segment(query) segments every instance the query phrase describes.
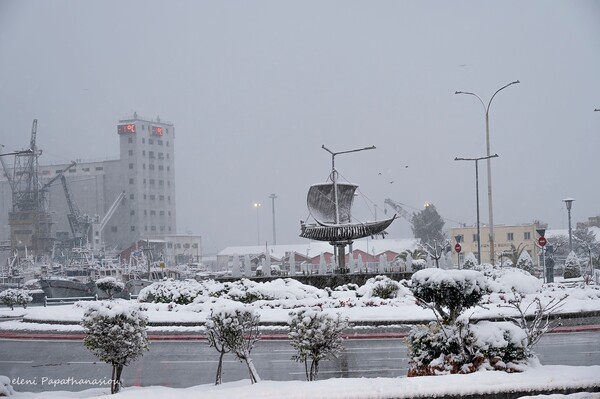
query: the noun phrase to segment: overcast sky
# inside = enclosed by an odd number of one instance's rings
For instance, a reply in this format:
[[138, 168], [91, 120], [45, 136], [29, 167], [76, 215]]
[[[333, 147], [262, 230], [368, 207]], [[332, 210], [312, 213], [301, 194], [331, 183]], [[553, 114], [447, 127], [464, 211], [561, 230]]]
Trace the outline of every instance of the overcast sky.
[[[230, 246], [257, 244], [257, 215], [261, 243], [272, 242], [271, 192], [279, 196], [275, 201], [278, 244], [301, 243], [299, 221], [307, 219], [306, 195], [309, 185], [327, 180], [332, 158], [320, 145], [339, 151], [375, 145], [377, 149], [335, 158], [341, 176], [361, 187], [354, 214], [362, 222], [382, 216], [384, 198], [392, 198], [413, 211], [433, 202], [449, 227], [476, 223], [474, 163], [453, 161], [455, 157], [486, 156], [484, 107], [472, 96], [453, 94], [458, 90], [475, 92], [487, 102], [496, 90], [514, 80], [522, 82], [498, 93], [490, 107], [491, 152], [499, 154], [492, 167], [495, 224], [518, 224], [540, 219], [553, 228], [567, 228], [567, 214], [562, 198], [575, 197], [572, 213], [574, 223], [600, 214], [600, 186], [597, 174], [600, 140], [600, 80], [600, 3], [596, 1], [409, 1], [11, 1], [0, 0], [0, 143], [11, 149], [27, 147], [32, 119], [38, 118], [38, 146], [45, 151], [41, 163], [67, 162], [73, 159], [93, 160], [118, 157], [117, 121], [134, 114], [171, 121], [176, 127], [175, 157], [179, 232], [203, 235], [205, 255]], [[488, 222], [486, 164], [480, 163], [481, 222]], [[411, 237], [410, 223], [400, 218], [388, 230], [392, 238]], [[252, 203], [263, 204], [257, 213]]]

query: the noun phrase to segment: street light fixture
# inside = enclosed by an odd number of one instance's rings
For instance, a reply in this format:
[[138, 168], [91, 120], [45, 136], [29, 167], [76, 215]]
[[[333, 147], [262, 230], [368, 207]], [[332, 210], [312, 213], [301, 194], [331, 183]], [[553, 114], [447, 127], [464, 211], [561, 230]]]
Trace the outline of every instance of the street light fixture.
[[276, 232], [275, 213], [275, 199], [278, 198], [276, 194], [272, 193], [269, 197], [271, 200], [272, 198], [272, 211], [273, 231], [273, 245], [276, 245]]
[[478, 252], [477, 259], [479, 264], [481, 264], [481, 251], [480, 228], [480, 223], [479, 200], [478, 177], [478, 161], [498, 157], [497, 153], [492, 155], [483, 157], [473, 158], [462, 158], [456, 157], [454, 161], [475, 161], [476, 190], [476, 203], [477, 225], [477, 234]]
[[485, 104], [483, 100], [477, 94], [470, 92], [456, 91], [455, 94], [463, 94], [475, 96], [480, 101], [484, 108], [486, 125], [486, 154], [488, 158], [487, 161], [488, 196], [489, 218], [489, 234], [490, 256], [490, 262], [493, 266], [495, 264], [494, 253], [494, 230], [493, 217], [492, 194], [491, 164], [490, 158], [491, 158], [490, 140], [489, 131], [489, 110], [493, 99], [500, 91], [514, 84], [520, 83], [520, 81], [516, 80], [502, 87], [495, 92], [490, 99], [487, 106]]
[[572, 198], [567, 198], [562, 200], [565, 202], [568, 213], [568, 221], [569, 241], [569, 247], [571, 253], [573, 251], [572, 240], [571, 216], [571, 214], [572, 203], [576, 200]]
[[256, 211], [257, 219], [257, 245], [260, 246], [260, 238], [259, 219], [259, 209], [261, 206], [261, 204], [259, 203], [254, 203], [253, 205], [255, 208], [257, 212]]

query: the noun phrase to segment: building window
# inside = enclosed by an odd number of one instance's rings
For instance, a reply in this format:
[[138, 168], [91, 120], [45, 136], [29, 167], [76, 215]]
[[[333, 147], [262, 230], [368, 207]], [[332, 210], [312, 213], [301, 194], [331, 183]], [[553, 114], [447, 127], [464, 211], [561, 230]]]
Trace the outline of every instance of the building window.
[[148, 215], [147, 214], [147, 210], [144, 210], [144, 216]]
[[176, 246], [176, 248], [180, 249], [181, 248], [181, 244], [179, 243], [177, 243]]
[[164, 166], [163, 165], [159, 165], [158, 168], [159, 172], [160, 171], [164, 170]]
[[150, 200], [155, 200], [155, 195], [153, 194], [150, 195]]
[[156, 214], [155, 210], [151, 210], [150, 213], [150, 215], [155, 215]]
[[165, 231], [165, 226], [160, 226], [160, 231]]
[[150, 170], [154, 170], [155, 168], [154, 164], [149, 164], [149, 168]]
[[166, 156], [167, 159], [169, 159], [169, 153], [167, 153]]
[[529, 232], [524, 232], [524, 240], [531, 240], [531, 233]]
[[192, 248], [198, 248], [198, 244], [197, 243], [193, 243], [192, 246]]
[[77, 171], [75, 169], [71, 169], [70, 168], [69, 173], [74, 173]]
[[131, 137], [129, 137], [128, 140], [129, 143], [133, 143], [133, 138]]
[[146, 224], [144, 227], [144, 231], [147, 231], [148, 229]]
[[147, 195], [145, 193], [143, 196], [144, 201], [145, 200], [147, 199]]
[[454, 238], [456, 238], [458, 244], [459, 243], [464, 242], [464, 235], [458, 235]]
[[130, 210], [130, 214], [131, 216], [135, 215], [135, 210]]
[[149, 182], [150, 185], [154, 185], [155, 184], [155, 180], [154, 179], [150, 179]]
[[151, 231], [156, 231], [156, 226], [151, 225], [153, 226], [151, 226]]
[[145, 156], [146, 154], [145, 150], [142, 150], [142, 156]]
[[159, 200], [163, 201], [164, 199], [164, 195], [160, 195], [159, 198]]
[[129, 179], [129, 184], [134, 184], [134, 179], [132, 178]]
[[87, 172], [91, 171], [90, 170], [90, 168], [86, 167], [87, 168], [82, 168], [82, 171]]
[[142, 138], [142, 144], [146, 143], [145, 142], [145, 138]]
[[111, 232], [116, 233], [117, 231], [117, 226], [111, 226]]
[[148, 142], [149, 144], [153, 144], [153, 139], [149, 139]]
[[164, 181], [163, 180], [159, 180], [159, 185], [158, 183], [159, 187], [164, 187]]
[[134, 194], [130, 194], [130, 197], [129, 197], [132, 201], [134, 198]]
[[169, 144], [169, 141], [166, 141], [166, 145], [168, 148]]
[[508, 232], [510, 233], [507, 233], [507, 241], [514, 241], [514, 234], [512, 232]]
[[161, 216], [164, 216], [165, 213], [164, 210], [161, 210], [160, 213]]
[[134, 164], [133, 163], [129, 163], [129, 168], [131, 171], [134, 167]]
[[97, 171], [103, 170], [103, 167], [102, 166], [98, 166], [94, 169]]
[[163, 141], [161, 140], [157, 140], [158, 145], [162, 146], [163, 145]]
[[130, 231], [133, 231], [131, 232], [135, 231], [135, 226], [131, 225], [133, 226], [130, 226]]
[[129, 149], [131, 150], [128, 150], [128, 154], [129, 156], [133, 156], [133, 150]]
[[153, 151], [149, 151], [148, 154], [149, 154], [149, 158], [152, 159], [155, 157], [154, 154], [154, 152]]
[[172, 230], [170, 226], [169, 226], [168, 230], [169, 230], [170, 233], [171, 231]]
[[477, 234], [473, 234], [473, 242], [478, 242], [479, 240], [479, 238]]
[[146, 167], [146, 165], [144, 162], [143, 164], [143, 168], [145, 171]]
[[145, 125], [142, 124], [142, 130], [145, 130]]
[[170, 242], [167, 243], [167, 248], [172, 248], [173, 246], [174, 245]]

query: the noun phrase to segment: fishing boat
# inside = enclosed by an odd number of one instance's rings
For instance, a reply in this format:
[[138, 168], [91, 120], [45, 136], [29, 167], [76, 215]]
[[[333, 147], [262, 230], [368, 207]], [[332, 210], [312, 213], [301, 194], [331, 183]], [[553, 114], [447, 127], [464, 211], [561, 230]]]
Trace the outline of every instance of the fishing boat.
[[327, 182], [312, 185], [309, 189], [307, 196], [307, 204], [309, 212], [316, 223], [310, 225], [301, 220], [301, 237], [313, 240], [326, 241], [336, 248], [336, 255], [338, 262], [338, 272], [344, 273], [349, 271], [345, 268], [345, 246], [351, 244], [356, 239], [378, 235], [385, 235], [385, 229], [395, 220], [396, 215], [388, 219], [370, 222], [360, 222], [353, 219], [351, 210], [358, 185], [338, 181], [338, 173], [335, 167], [335, 155], [371, 149], [375, 148], [374, 146], [361, 149], [339, 152], [333, 152], [322, 145], [322, 147], [332, 155], [332, 169]]

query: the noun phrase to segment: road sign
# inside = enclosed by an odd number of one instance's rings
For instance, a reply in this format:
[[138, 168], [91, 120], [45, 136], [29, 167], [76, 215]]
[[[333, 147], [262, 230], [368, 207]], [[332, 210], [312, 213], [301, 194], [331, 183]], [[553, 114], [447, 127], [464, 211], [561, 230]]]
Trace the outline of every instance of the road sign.
[[547, 241], [545, 237], [542, 236], [538, 238], [538, 244], [542, 247], [544, 247], [547, 243]]
[[462, 246], [458, 243], [456, 243], [454, 247], [456, 253], [460, 253], [462, 248], [460, 247]]

